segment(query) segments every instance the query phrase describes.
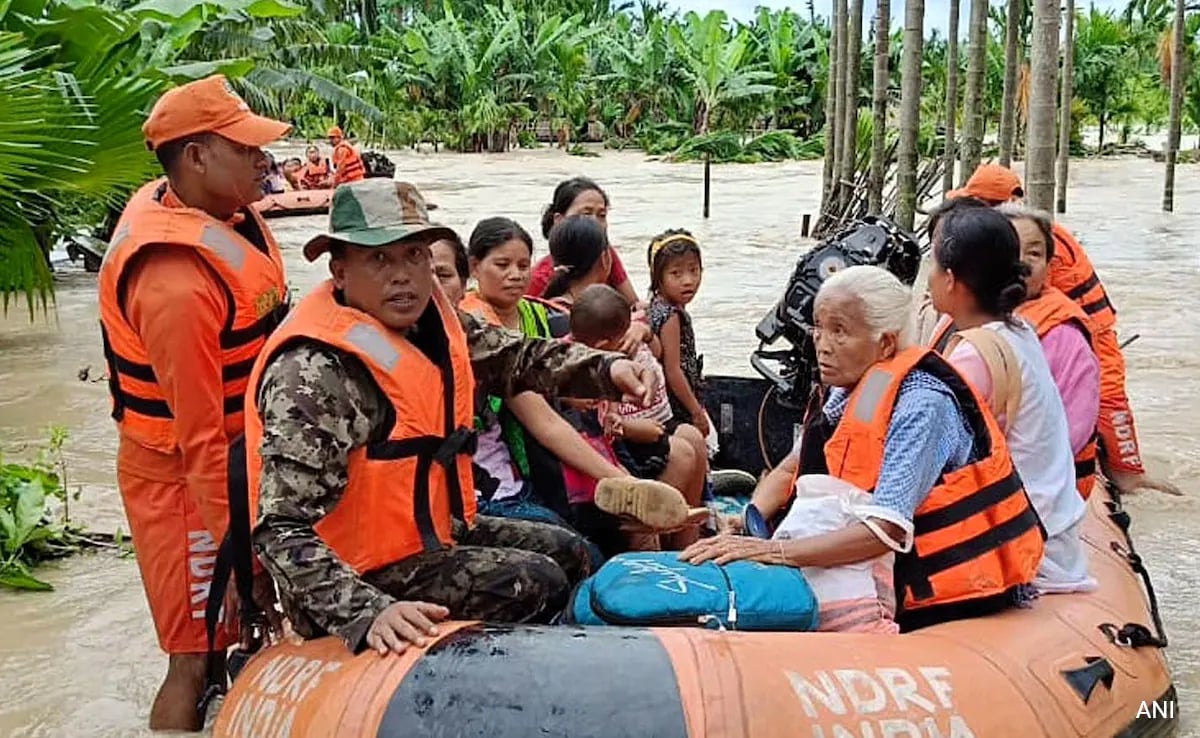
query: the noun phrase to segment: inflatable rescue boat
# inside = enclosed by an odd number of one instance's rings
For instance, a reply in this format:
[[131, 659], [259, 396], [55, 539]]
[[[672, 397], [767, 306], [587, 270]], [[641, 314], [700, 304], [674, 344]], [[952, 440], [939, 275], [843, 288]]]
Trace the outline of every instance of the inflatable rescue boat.
[[1042, 596], [1030, 607], [979, 619], [948, 623], [901, 635], [817, 633], [752, 633], [686, 628], [503, 626], [463, 622], [444, 623], [436, 643], [398, 655], [352, 654], [333, 637], [269, 647], [256, 655], [239, 674], [224, 702], [214, 728], [214, 738], [417, 738], [421, 736], [653, 738], [1035, 738], [1169, 736], [1175, 731], [1178, 713], [1152, 590], [1144, 591], [1141, 564], [1126, 534], [1128, 515], [1106, 489], [1098, 487], [1091, 497], [1084, 535], [1091, 552], [1091, 571], [1101, 585], [1096, 593]]
[[332, 196], [333, 189], [321, 190], [297, 190], [267, 195], [253, 205], [264, 218], [270, 218], [305, 215], [323, 214], [328, 212]]

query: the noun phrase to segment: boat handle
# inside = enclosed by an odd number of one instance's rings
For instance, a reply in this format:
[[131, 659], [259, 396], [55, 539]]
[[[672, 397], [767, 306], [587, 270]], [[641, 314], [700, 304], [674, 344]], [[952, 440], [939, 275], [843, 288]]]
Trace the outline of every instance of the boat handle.
[[1102, 683], [1111, 692], [1115, 676], [1115, 671], [1110, 663], [1106, 658], [1098, 656], [1084, 657], [1088, 665], [1070, 670], [1062, 670], [1060, 673], [1072, 688], [1080, 697], [1086, 706], [1097, 685]]

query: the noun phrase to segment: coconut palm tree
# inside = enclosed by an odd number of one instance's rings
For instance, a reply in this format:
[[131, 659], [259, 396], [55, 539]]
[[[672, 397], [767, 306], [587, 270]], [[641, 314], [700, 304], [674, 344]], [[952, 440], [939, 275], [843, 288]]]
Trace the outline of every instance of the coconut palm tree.
[[870, 212], [879, 213], [882, 209], [882, 194], [887, 165], [886, 158], [886, 141], [888, 98], [890, 83], [889, 61], [890, 9], [889, 0], [877, 0], [874, 39], [875, 46], [873, 76], [873, 117], [870, 173], [868, 198]]
[[1162, 207], [1164, 212], [1172, 212], [1174, 207], [1174, 189], [1176, 161], [1180, 143], [1185, 71], [1185, 9], [1185, 0], [1175, 0], [1175, 8], [1171, 42], [1170, 65], [1164, 65], [1164, 75], [1170, 82], [1170, 104], [1168, 134], [1165, 150], [1166, 163]]
[[984, 132], [983, 108], [982, 103], [987, 41], [988, 0], [972, 0], [970, 12], [967, 80], [964, 101], [964, 130], [960, 177], [964, 181], [970, 177], [981, 161]]
[[[847, 32], [846, 55], [843, 61], [844, 72], [846, 79], [842, 105], [844, 116], [841, 158], [841, 180], [845, 183], [854, 182], [857, 164], [858, 108], [861, 61], [863, 0], [850, 0], [848, 21], [846, 25]], [[849, 197], [850, 192], [843, 192], [843, 199]]]
[[1001, 101], [1001, 113], [999, 133], [999, 163], [1005, 167], [1011, 164], [1016, 136], [1017, 88], [1018, 72], [1021, 65], [1020, 56], [1020, 40], [1021, 20], [1023, 13], [1023, 0], [1008, 0], [1004, 26], [1005, 34], [1003, 89]]
[[1075, 13], [1074, 0], [1066, 0], [1065, 13], [1065, 26], [1063, 40], [1063, 67], [1059, 108], [1060, 112], [1058, 154], [1056, 180], [1057, 193], [1056, 200], [1056, 212], [1066, 213], [1066, 203], [1072, 127], [1071, 113], [1073, 100], [1074, 50], [1074, 19]]
[[1055, 194], [1054, 172], [1056, 141], [1055, 116], [1056, 109], [1059, 32], [1059, 0], [1033, 0], [1034, 29], [1031, 44], [1031, 72], [1026, 154], [1025, 198], [1033, 207], [1050, 212], [1053, 206]]
[[834, 200], [838, 172], [840, 171], [838, 158], [842, 119], [839, 115], [840, 110], [838, 88], [842, 70], [839, 57], [839, 39], [844, 33], [844, 26], [837, 11], [838, 3], [834, 2], [834, 15], [826, 46], [826, 54], [828, 61], [828, 69], [824, 93], [825, 99], [825, 127], [822, 210], [829, 210]]
[[918, 142], [922, 79], [921, 80], [924, 15], [924, 0], [906, 0], [906, 4], [901, 69], [900, 135], [897, 154], [897, 184], [898, 196], [896, 218], [899, 227], [911, 230], [914, 225], [916, 202], [917, 146]]
[[942, 190], [944, 194], [954, 187], [954, 181], [956, 157], [956, 127], [958, 104], [958, 52], [960, 4], [959, 0], [950, 0], [950, 11], [948, 33], [946, 100], [945, 131], [945, 146], [944, 150], [945, 164]]
[[1081, 15], [1076, 36], [1077, 51], [1074, 78], [1075, 95], [1082, 100], [1097, 119], [1099, 130], [1099, 147], [1103, 149], [1109, 124], [1114, 116], [1120, 113], [1130, 102], [1124, 94], [1134, 70], [1136, 50], [1132, 48], [1130, 29], [1112, 13], [1091, 7], [1088, 13]]

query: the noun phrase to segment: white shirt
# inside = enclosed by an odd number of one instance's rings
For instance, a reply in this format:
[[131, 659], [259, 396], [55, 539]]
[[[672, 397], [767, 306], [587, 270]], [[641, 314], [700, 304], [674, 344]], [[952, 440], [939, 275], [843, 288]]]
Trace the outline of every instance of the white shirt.
[[[1046, 591], [1069, 591], [1093, 588], [1096, 583], [1088, 577], [1085, 545], [1079, 537], [1080, 524], [1086, 514], [1086, 504], [1075, 487], [1074, 463], [1065, 410], [1036, 333], [1027, 323], [1017, 317], [1021, 327], [1017, 329], [998, 321], [983, 325], [1004, 338], [1015, 354], [1021, 371], [1021, 401], [1014, 418], [1007, 418], [1005, 435], [1015, 467], [1046, 530], [1048, 538], [1045, 555], [1036, 584]], [[970, 379], [980, 365], [977, 350], [966, 341], [961, 341], [947, 359]], [[990, 386], [999, 384], [995, 377]]]

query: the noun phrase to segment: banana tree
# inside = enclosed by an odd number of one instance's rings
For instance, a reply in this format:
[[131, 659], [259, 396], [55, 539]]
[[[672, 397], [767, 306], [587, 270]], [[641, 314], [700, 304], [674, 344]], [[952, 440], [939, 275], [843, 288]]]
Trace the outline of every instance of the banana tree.
[[731, 35], [726, 27], [727, 17], [723, 11], [711, 11], [703, 17], [689, 11], [681, 25], [673, 25], [670, 30], [673, 45], [684, 66], [684, 75], [693, 87], [698, 112], [694, 123], [696, 135], [708, 135], [714, 114], [722, 107], [746, 98], [771, 93], [777, 89], [770, 81], [772, 76], [769, 71], [753, 68], [749, 34], [744, 28]]

